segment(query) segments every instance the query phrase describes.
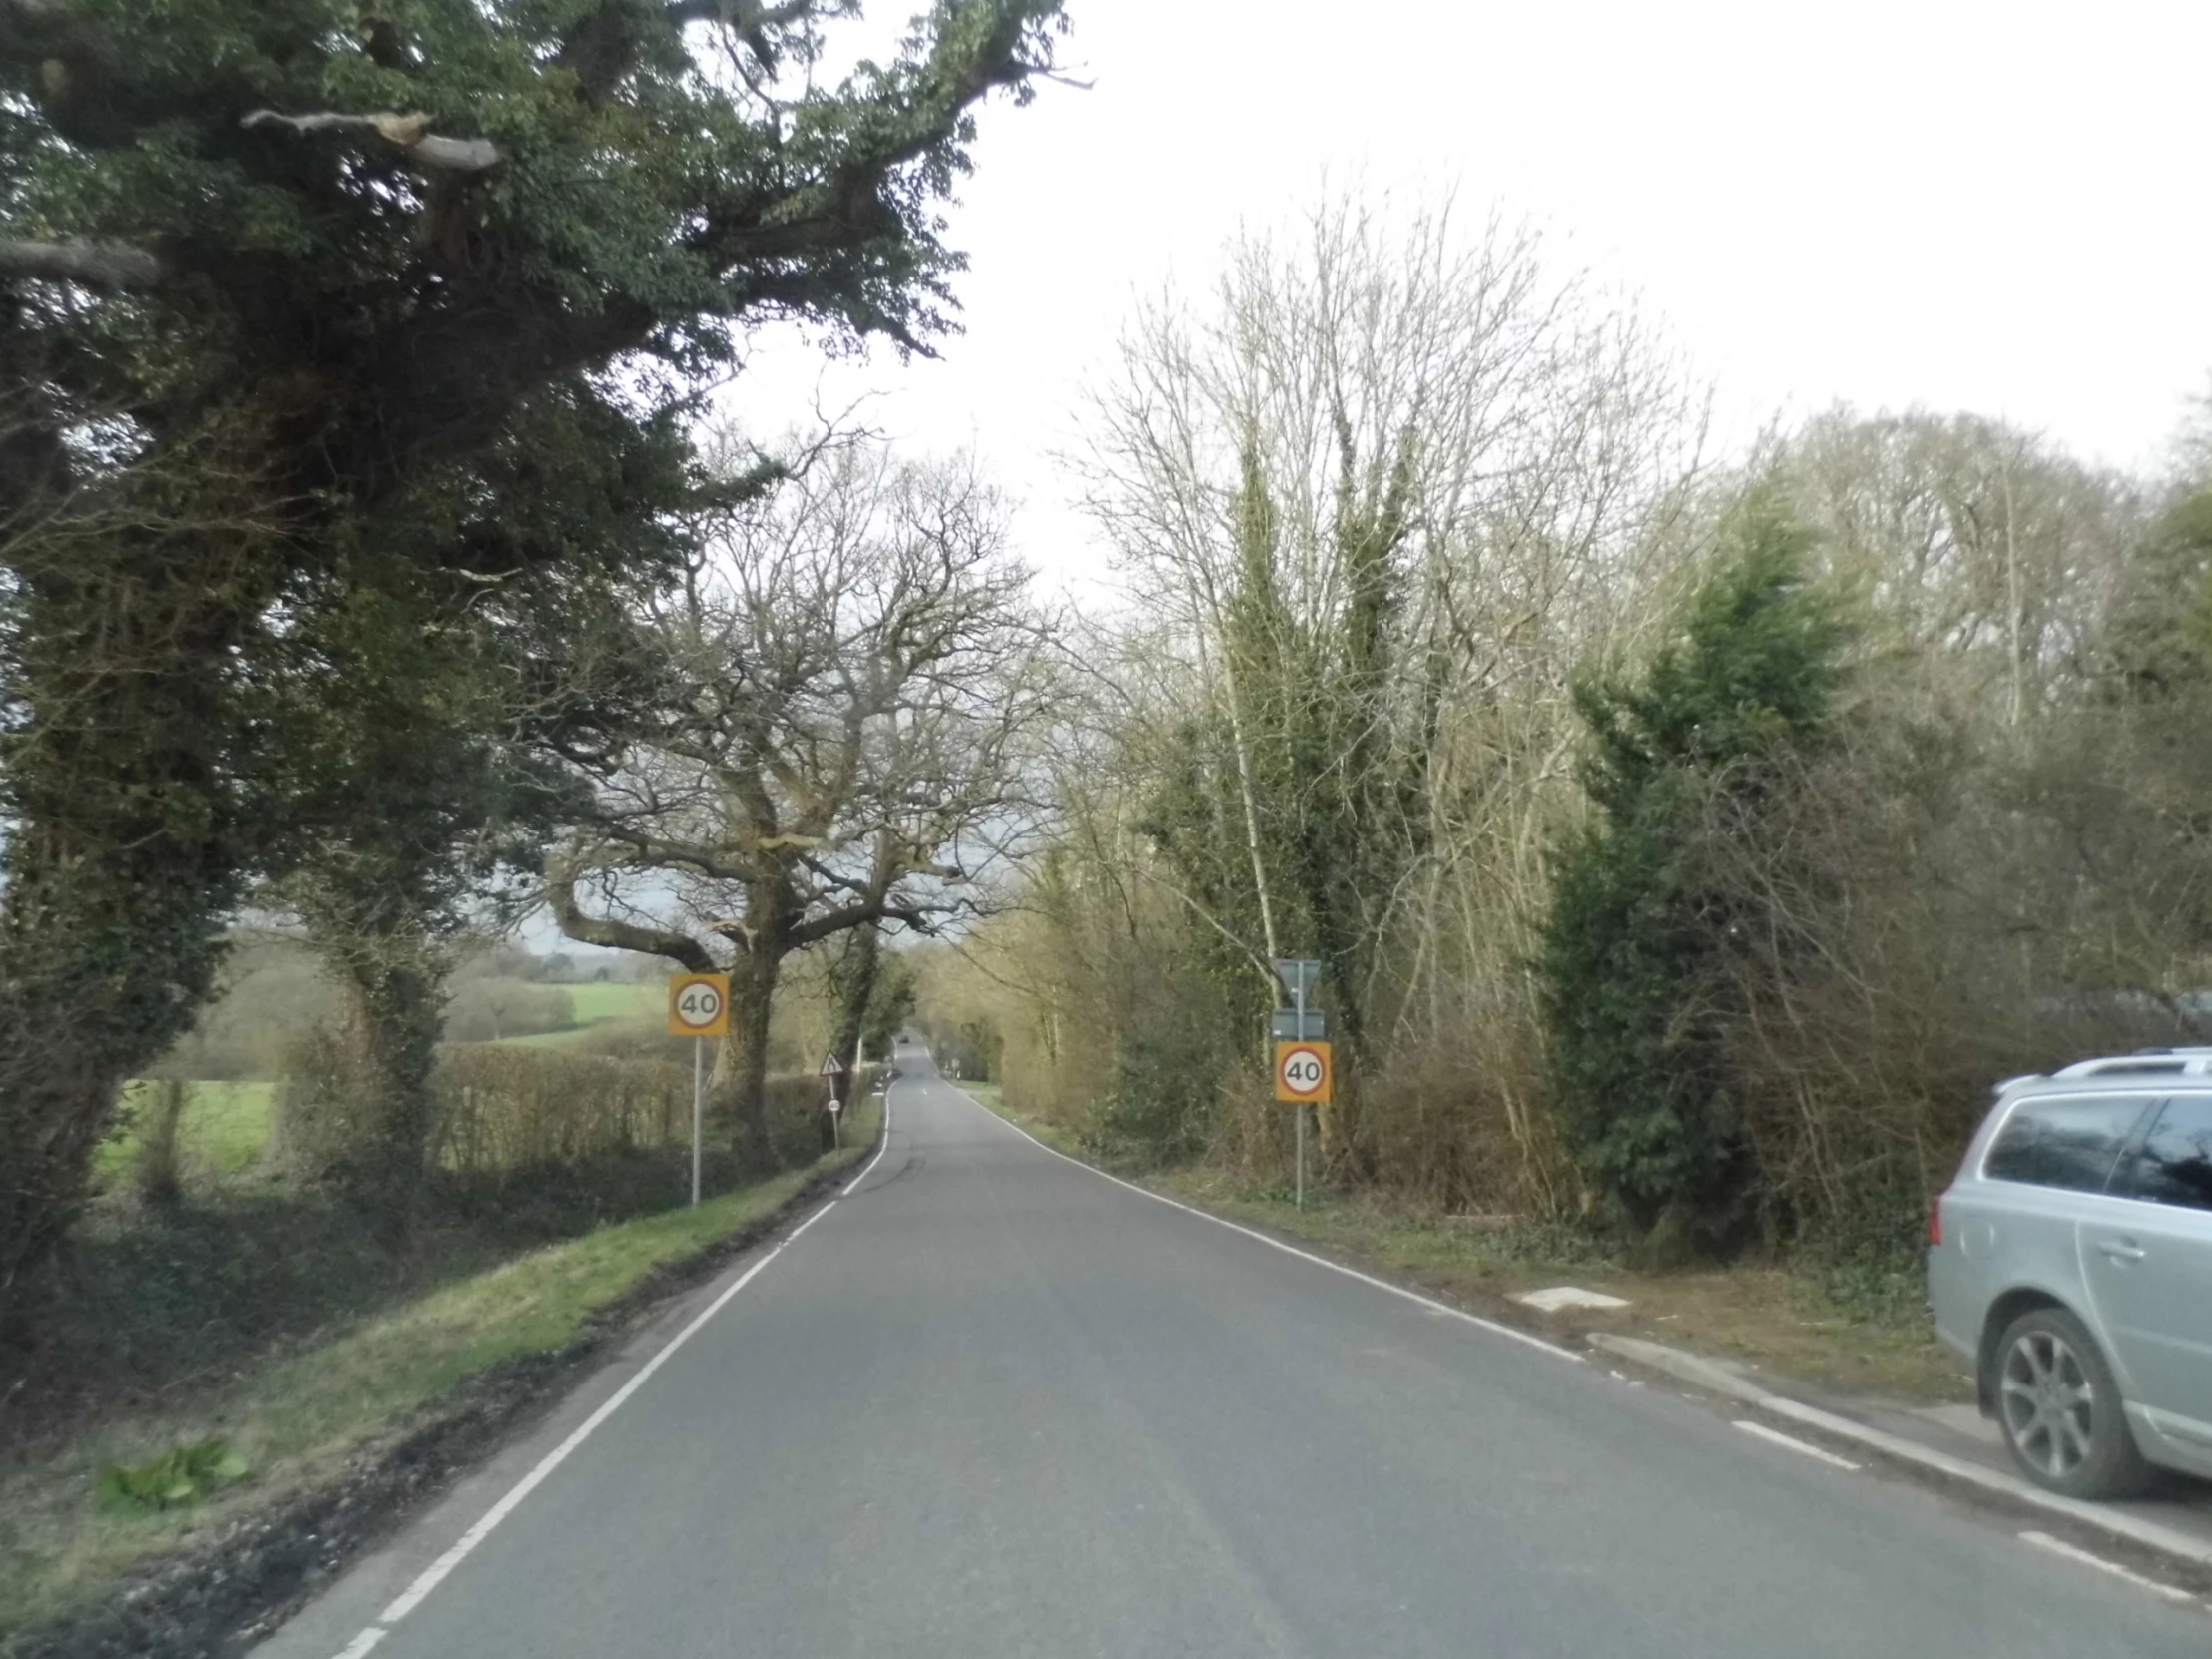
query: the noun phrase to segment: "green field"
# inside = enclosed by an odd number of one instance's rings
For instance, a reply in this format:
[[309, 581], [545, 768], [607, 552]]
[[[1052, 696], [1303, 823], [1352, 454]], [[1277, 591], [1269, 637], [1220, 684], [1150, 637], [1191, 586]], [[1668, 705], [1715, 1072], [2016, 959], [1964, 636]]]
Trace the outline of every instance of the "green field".
[[609, 1019], [658, 1015], [663, 1011], [668, 997], [662, 983], [630, 983], [598, 982], [567, 986], [579, 1024], [589, 1024]]
[[[188, 1084], [188, 1099], [180, 1130], [180, 1148], [186, 1169], [220, 1177], [235, 1175], [256, 1163], [268, 1148], [274, 1127], [276, 1084], [267, 1081], [222, 1082], [200, 1081]], [[570, 995], [578, 1023], [565, 1030], [506, 1039], [511, 1044], [556, 1046], [574, 1042], [596, 1026], [616, 1020], [658, 1018], [667, 997], [662, 983], [594, 982], [560, 987]], [[105, 1188], [127, 1178], [139, 1152], [140, 1140], [133, 1119], [152, 1108], [154, 1083], [140, 1080], [125, 1086], [123, 1127], [101, 1147], [96, 1159], [96, 1179]]]
[[557, 987], [569, 993], [577, 1023], [569, 1029], [504, 1039], [509, 1044], [558, 1046], [572, 1042], [599, 1025], [621, 1020], [656, 1019], [662, 1014], [666, 1001], [665, 986], [659, 983], [592, 982]]
[[[274, 1128], [276, 1084], [267, 1081], [205, 1082], [188, 1083], [188, 1099], [180, 1125], [180, 1150], [185, 1166], [221, 1176], [234, 1175], [256, 1162], [266, 1150]], [[95, 1165], [98, 1182], [105, 1186], [128, 1174], [141, 1146], [133, 1119], [152, 1109], [156, 1084], [138, 1080], [126, 1086], [123, 1099], [126, 1115], [123, 1128], [100, 1148]]]

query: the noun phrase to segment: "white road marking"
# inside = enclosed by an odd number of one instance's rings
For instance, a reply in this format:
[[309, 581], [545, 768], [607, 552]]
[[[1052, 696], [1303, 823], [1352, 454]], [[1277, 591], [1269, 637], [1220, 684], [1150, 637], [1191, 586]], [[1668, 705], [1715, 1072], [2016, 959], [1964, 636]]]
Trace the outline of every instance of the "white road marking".
[[559, 1445], [549, 1453], [379, 1614], [380, 1624], [366, 1627], [335, 1659], [360, 1659], [389, 1633], [387, 1629], [413, 1610], [578, 1447], [640, 1389], [647, 1381], [735, 1297], [862, 1180], [888, 1148], [890, 1135], [890, 1096], [886, 1091], [881, 1146], [862, 1174], [815, 1213], [729, 1287], [648, 1362]]
[[887, 1152], [890, 1144], [889, 1106], [890, 1090], [887, 1086], [884, 1092], [884, 1122], [878, 1150], [856, 1177], [839, 1192], [839, 1197], [848, 1196], [861, 1185]]
[[1477, 1316], [1291, 1245], [1257, 1231], [1131, 1183], [1060, 1152], [1018, 1127], [955, 1086], [954, 1092], [971, 1103], [989, 1119], [1055, 1157], [1136, 1194], [1240, 1234], [1278, 1250], [1419, 1305], [1434, 1313], [1447, 1316], [1572, 1363], [1585, 1364], [1585, 1356], [1515, 1328]]
[[2019, 1533], [2021, 1539], [2039, 1548], [2101, 1571], [2175, 1603], [2188, 1603], [2195, 1599], [2190, 1592], [2158, 1582], [2117, 1563], [2109, 1561], [2038, 1530]]
[[2008, 1474], [1784, 1396], [1764, 1392], [1753, 1402], [1761, 1410], [1865, 1446], [1884, 1455], [1939, 1472], [1947, 1477], [2068, 1518], [2078, 1524], [2115, 1535], [2194, 1565], [2212, 1566], [2212, 1547], [2203, 1538], [2103, 1505], [2058, 1496]]
[[1838, 1468], [1855, 1472], [1861, 1470], [1863, 1465], [1751, 1420], [1735, 1420], [1734, 1427], [1770, 1443], [1785, 1447]]

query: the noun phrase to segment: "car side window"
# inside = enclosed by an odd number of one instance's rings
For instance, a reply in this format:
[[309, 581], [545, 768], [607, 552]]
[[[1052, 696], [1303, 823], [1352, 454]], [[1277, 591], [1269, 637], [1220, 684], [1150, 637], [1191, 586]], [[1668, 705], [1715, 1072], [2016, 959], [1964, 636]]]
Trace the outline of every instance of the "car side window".
[[1984, 1178], [2095, 1193], [2106, 1189], [2119, 1155], [2152, 1100], [2137, 1096], [2068, 1096], [2026, 1100], [2014, 1108], [1983, 1161]]
[[2122, 1189], [2130, 1197], [2171, 1206], [2212, 1211], [2212, 1097], [2183, 1097], [2167, 1102], [2134, 1159]]

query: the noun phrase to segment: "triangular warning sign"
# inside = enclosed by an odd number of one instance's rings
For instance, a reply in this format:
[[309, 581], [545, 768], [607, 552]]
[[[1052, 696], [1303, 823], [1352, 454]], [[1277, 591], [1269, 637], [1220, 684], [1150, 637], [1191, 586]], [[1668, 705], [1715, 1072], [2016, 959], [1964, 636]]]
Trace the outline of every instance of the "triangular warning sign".
[[834, 1054], [829, 1054], [824, 1060], [817, 1075], [828, 1077], [843, 1074], [846, 1069]]

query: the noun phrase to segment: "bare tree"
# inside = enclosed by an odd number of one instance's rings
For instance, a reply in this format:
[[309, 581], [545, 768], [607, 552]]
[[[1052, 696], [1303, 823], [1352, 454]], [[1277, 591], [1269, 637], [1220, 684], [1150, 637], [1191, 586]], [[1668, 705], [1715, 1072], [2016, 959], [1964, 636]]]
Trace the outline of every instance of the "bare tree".
[[[1125, 673], [1143, 684], [1126, 759], [1218, 795], [1218, 810], [1185, 819], [1181, 857], [1147, 875], [1174, 883], [1179, 909], [1228, 940], [1262, 985], [1269, 955], [1324, 957], [1340, 1036], [1372, 1063], [1407, 1036], [1460, 1018], [1470, 979], [1488, 996], [1528, 950], [1541, 823], [1571, 791], [1569, 675], [1583, 654], [1636, 626], [1653, 578], [1644, 566], [1700, 457], [1703, 404], [1647, 323], [1548, 262], [1535, 233], [1499, 219], [1461, 225], [1451, 207], [1400, 216], [1338, 198], [1287, 235], [1239, 241], [1217, 293], [1198, 306], [1169, 299], [1142, 309], [1124, 340], [1114, 375], [1094, 396], [1082, 469], [1088, 505], [1144, 596], [1144, 636], [1126, 640]], [[1348, 1142], [1325, 1116], [1332, 1152]]]
[[1801, 517], [1819, 534], [1829, 578], [1862, 603], [1878, 629], [1878, 645], [1911, 664], [1936, 702], [1960, 709], [1986, 704], [2003, 727], [2015, 729], [2048, 710], [2065, 677], [2077, 670], [2128, 547], [2143, 531], [2144, 509], [2134, 482], [2061, 453], [2033, 434], [1983, 417], [1916, 412], [1867, 416], [1839, 407], [1816, 418], [1781, 447], [1778, 469]]
[[655, 605], [643, 628], [661, 686], [599, 778], [597, 814], [551, 865], [550, 904], [565, 934], [582, 942], [660, 955], [689, 971], [730, 971], [734, 1030], [716, 1066], [717, 1088], [729, 1088], [747, 1155], [773, 1161], [764, 1102], [770, 1011], [785, 958], [847, 930], [886, 924], [927, 933], [979, 909], [993, 873], [1033, 819], [1027, 748], [1047, 708], [1043, 622], [1028, 604], [1026, 571], [1007, 556], [1003, 507], [969, 462], [905, 465], [874, 441], [835, 444], [765, 501], [739, 512], [712, 538], [683, 585]]

